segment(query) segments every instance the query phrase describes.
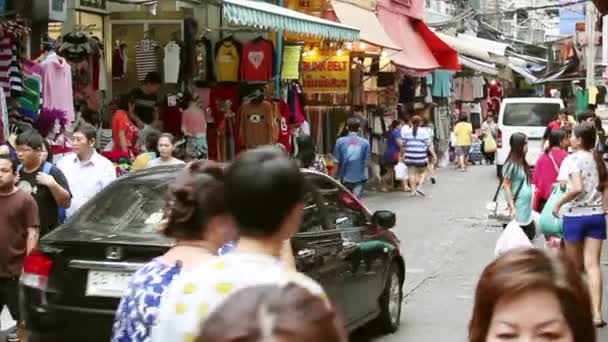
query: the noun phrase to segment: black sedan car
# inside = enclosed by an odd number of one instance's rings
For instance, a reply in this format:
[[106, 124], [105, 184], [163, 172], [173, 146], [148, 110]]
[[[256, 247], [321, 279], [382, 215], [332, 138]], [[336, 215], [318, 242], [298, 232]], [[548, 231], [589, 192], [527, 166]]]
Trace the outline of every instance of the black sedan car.
[[[41, 239], [39, 250], [26, 258], [21, 283], [22, 309], [29, 335], [28, 341], [109, 341], [115, 311], [132, 273], [147, 262], [165, 252], [174, 243], [157, 232], [158, 225], [163, 218], [166, 190], [179, 171], [178, 167], [147, 170], [115, 181], [90, 201], [66, 223]], [[303, 170], [311, 186], [306, 196], [303, 222], [300, 230], [291, 241], [297, 268], [321, 283], [351, 330], [369, 324], [379, 332], [392, 332], [397, 330], [400, 319], [405, 268], [405, 262], [399, 248], [399, 241], [390, 229], [395, 225], [395, 215], [388, 211], [379, 211], [373, 214], [345, 188], [328, 176], [311, 171]]]

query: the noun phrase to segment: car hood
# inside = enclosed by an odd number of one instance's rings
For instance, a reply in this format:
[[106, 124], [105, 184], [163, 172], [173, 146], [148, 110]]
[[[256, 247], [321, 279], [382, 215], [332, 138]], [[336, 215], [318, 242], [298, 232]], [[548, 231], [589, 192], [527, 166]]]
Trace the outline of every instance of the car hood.
[[41, 240], [42, 243], [61, 243], [80, 242], [99, 243], [119, 245], [129, 245], [152, 246], [169, 247], [173, 245], [174, 241], [159, 234], [128, 234], [116, 232], [111, 233], [101, 231], [94, 224], [76, 227], [70, 224], [61, 226], [44, 236]]

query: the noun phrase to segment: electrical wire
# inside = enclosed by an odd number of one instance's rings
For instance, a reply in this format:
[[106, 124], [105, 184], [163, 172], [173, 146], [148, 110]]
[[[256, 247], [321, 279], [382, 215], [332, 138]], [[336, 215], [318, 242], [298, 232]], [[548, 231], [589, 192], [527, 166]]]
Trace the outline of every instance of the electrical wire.
[[479, 13], [478, 16], [493, 16], [513, 13], [525, 11], [525, 12], [532, 11], [541, 10], [556, 9], [583, 4], [592, 1], [590, 0], [580, 0], [567, 3], [556, 4], [537, 6], [530, 6], [518, 8], [510, 10], [501, 10], [497, 12], [487, 13]]

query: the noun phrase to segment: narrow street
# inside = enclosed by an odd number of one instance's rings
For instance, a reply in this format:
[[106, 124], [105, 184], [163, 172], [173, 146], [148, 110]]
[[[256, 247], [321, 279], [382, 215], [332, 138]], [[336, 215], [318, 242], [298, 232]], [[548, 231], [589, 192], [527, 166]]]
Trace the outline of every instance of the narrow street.
[[[502, 229], [486, 218], [485, 206], [496, 187], [495, 168], [488, 166], [475, 166], [466, 174], [452, 170], [441, 170], [437, 176], [438, 183], [434, 186], [429, 184], [425, 190], [431, 196], [427, 198], [411, 198], [402, 192], [385, 195], [372, 195], [365, 200], [371, 209], [388, 209], [396, 211], [398, 215], [397, 233], [402, 241], [401, 246], [406, 257], [407, 271], [404, 292], [405, 296], [401, 328], [397, 333], [376, 339], [381, 342], [398, 342], [405, 341], [426, 342], [443, 341], [464, 342], [467, 338], [467, 328], [472, 308], [475, 286], [482, 269], [492, 260], [496, 241]], [[608, 329], [604, 329], [598, 337], [598, 341], [608, 341]], [[603, 268], [606, 275], [608, 268]]]

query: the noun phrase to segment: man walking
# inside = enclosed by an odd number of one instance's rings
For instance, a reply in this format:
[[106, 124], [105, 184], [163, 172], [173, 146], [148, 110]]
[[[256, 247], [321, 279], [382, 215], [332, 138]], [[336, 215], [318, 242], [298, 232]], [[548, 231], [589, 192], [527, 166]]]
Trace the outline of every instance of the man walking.
[[[0, 258], [0, 311], [6, 305], [13, 319], [19, 322], [21, 318], [19, 313], [18, 292], [18, 284], [25, 256], [33, 250], [38, 241], [38, 232], [39, 222], [37, 205], [33, 197], [19, 189], [15, 185], [17, 174], [17, 162], [6, 155], [0, 155], [0, 209]], [[16, 326], [8, 332], [7, 341], [12, 342], [19, 341], [17, 332], [18, 328]]]
[[370, 146], [369, 142], [358, 135], [361, 125], [360, 121], [357, 117], [352, 117], [347, 120], [348, 135], [337, 140], [334, 151], [334, 156], [336, 163], [336, 176], [341, 180], [345, 187], [349, 189], [357, 198], [361, 198], [363, 193], [364, 187], [368, 179], [367, 168], [368, 161], [370, 160]]
[[78, 127], [73, 136], [73, 145], [76, 152], [68, 154], [60, 160], [57, 166], [63, 173], [67, 179], [72, 195], [71, 205], [66, 212], [66, 217], [71, 217], [82, 205], [116, 179], [116, 173], [114, 165], [109, 160], [97, 153], [95, 149], [96, 143], [96, 129], [87, 123]]
[[157, 72], [149, 72], [146, 76], [141, 87], [133, 89], [130, 93], [130, 97], [134, 103], [134, 107], [129, 112], [129, 117], [140, 129], [138, 145], [144, 147], [147, 135], [153, 132], [162, 130], [162, 123], [159, 117], [159, 95], [162, 85], [162, 80], [161, 75]]
[[32, 195], [36, 201], [38, 208], [40, 224], [40, 235], [42, 236], [58, 226], [60, 222], [59, 208], [69, 208], [71, 203], [71, 195], [68, 183], [62, 171], [41, 159], [41, 152], [43, 145], [43, 139], [40, 134], [32, 130], [21, 134], [16, 138], [17, 154], [18, 158], [21, 163], [18, 169], [19, 173], [19, 181], [17, 187], [27, 193]]

